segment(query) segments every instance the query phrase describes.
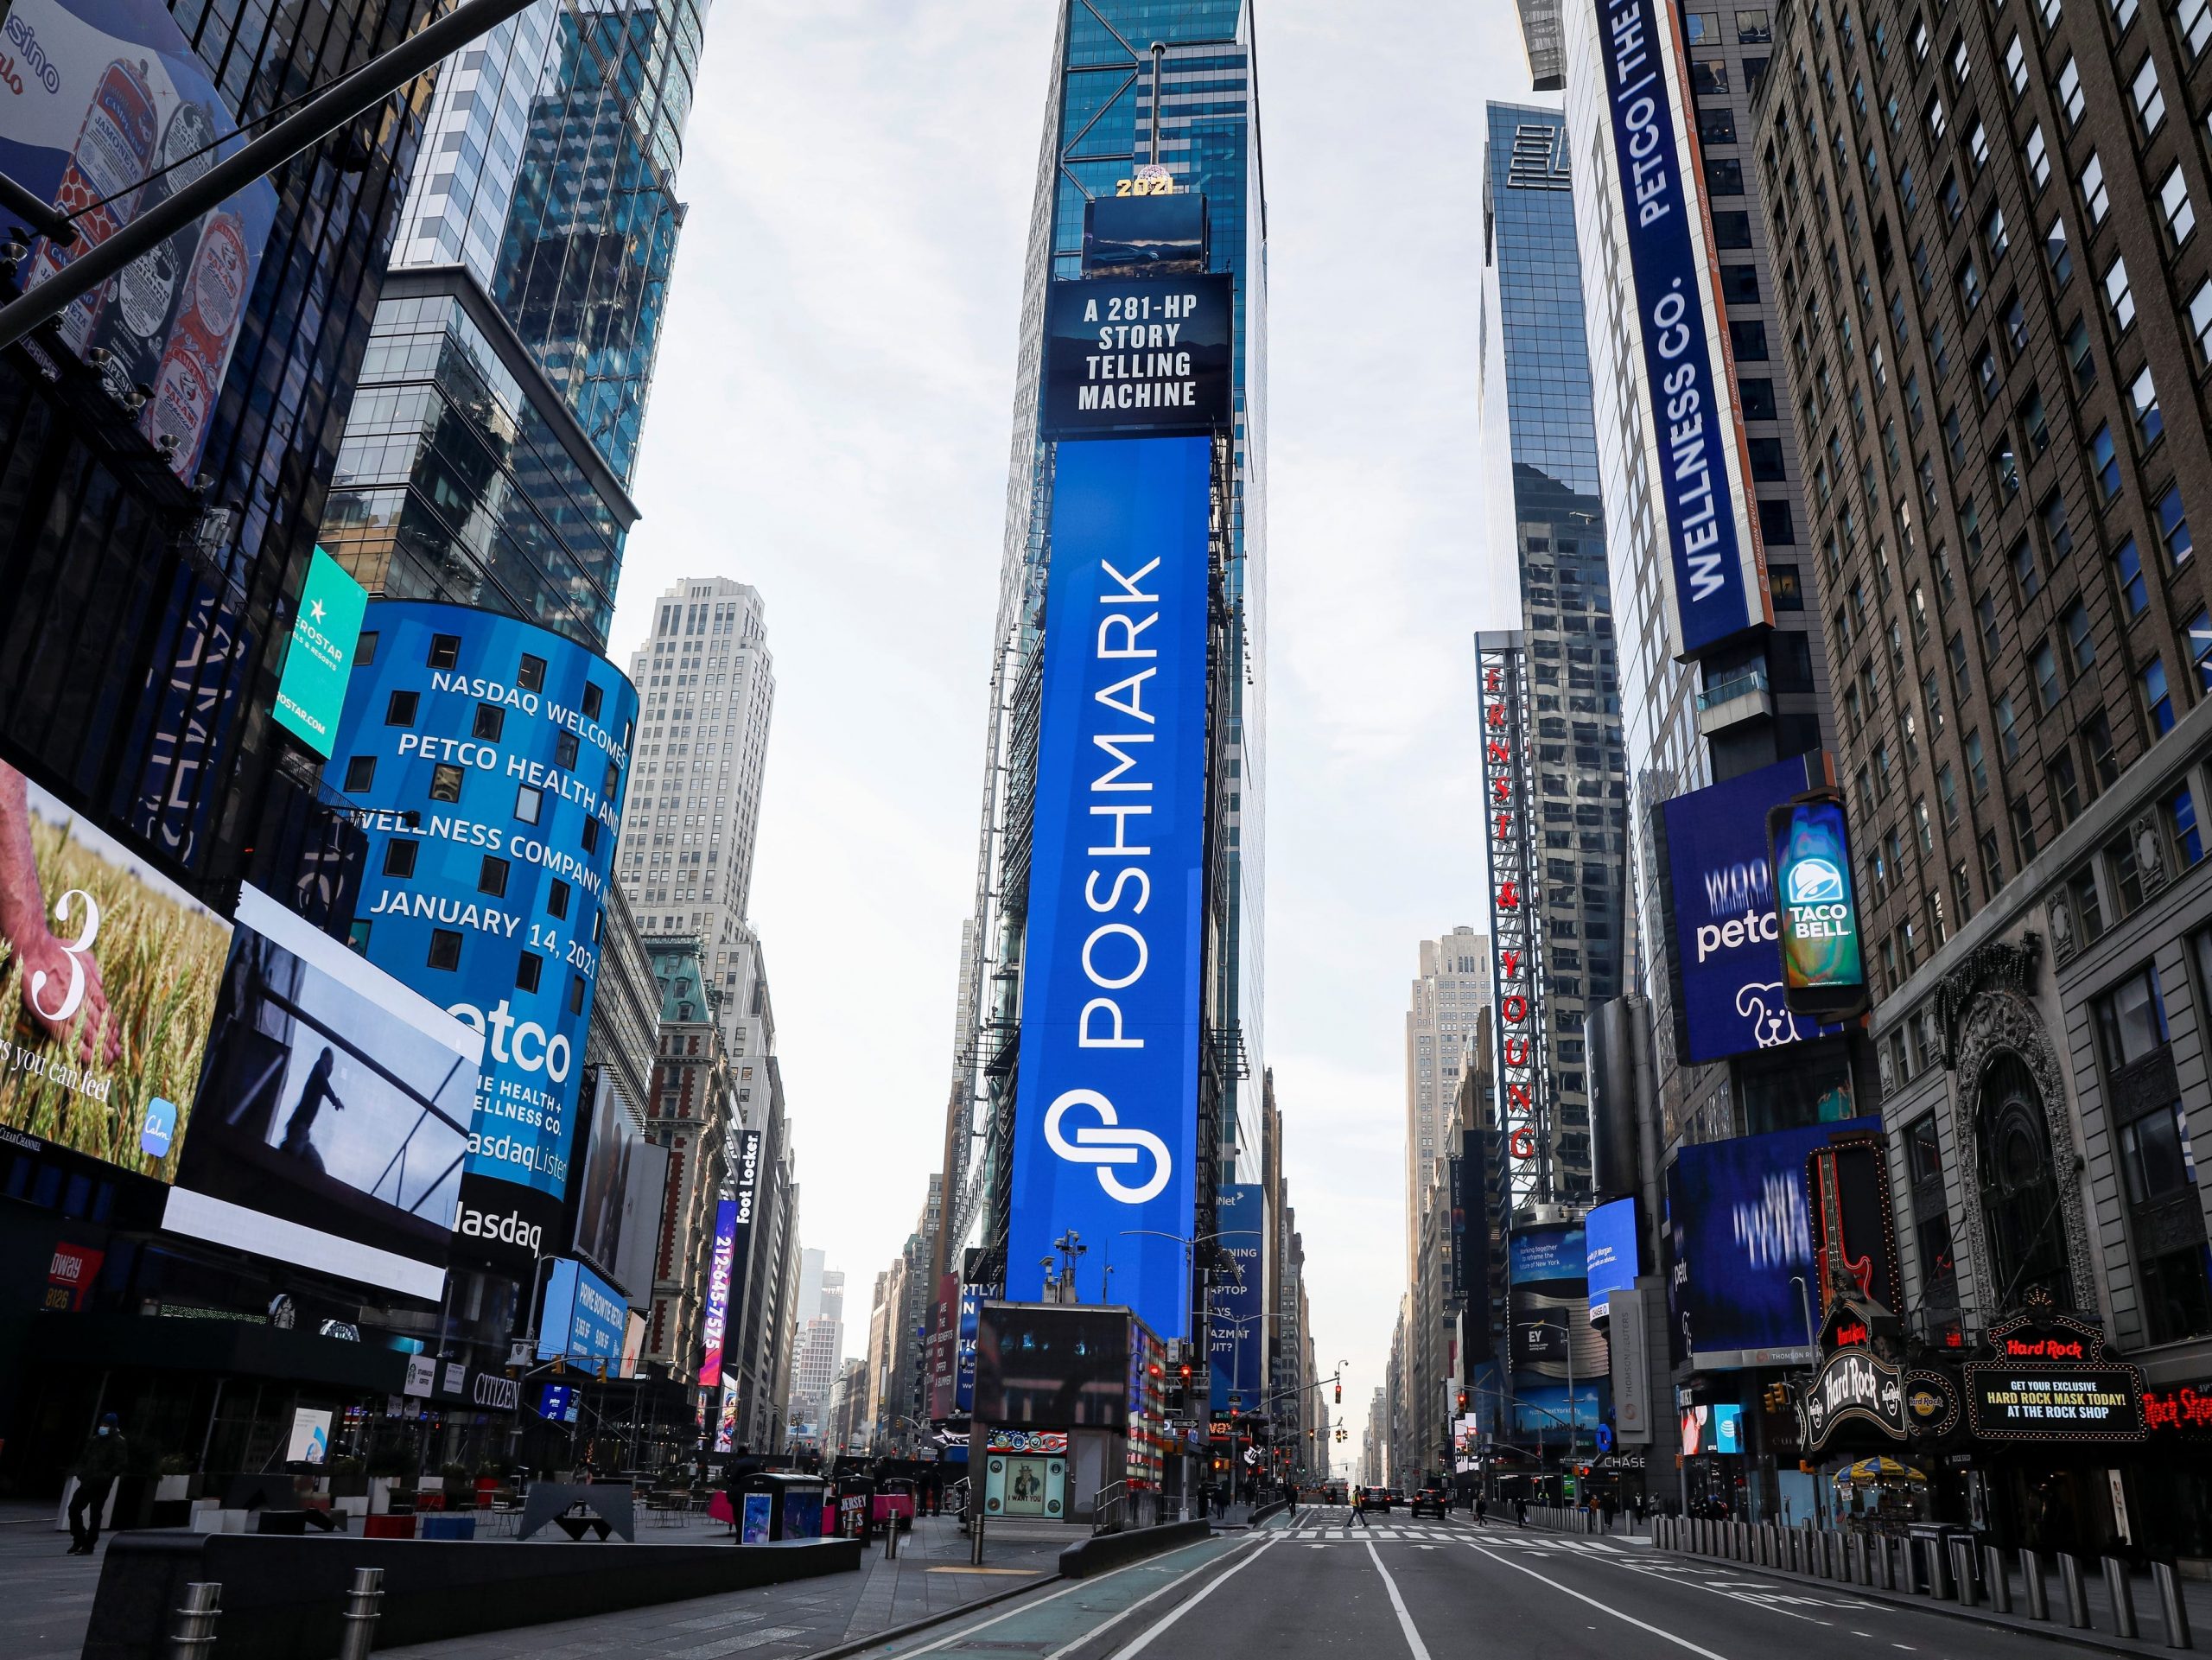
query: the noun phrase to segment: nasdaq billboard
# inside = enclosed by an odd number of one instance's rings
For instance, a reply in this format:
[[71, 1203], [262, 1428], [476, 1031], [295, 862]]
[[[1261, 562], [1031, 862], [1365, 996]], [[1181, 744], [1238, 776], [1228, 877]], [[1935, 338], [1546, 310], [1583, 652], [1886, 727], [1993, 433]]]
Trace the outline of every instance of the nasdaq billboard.
[[1101, 436], [1121, 433], [1199, 435], [1226, 428], [1231, 419], [1233, 278], [1224, 273], [1056, 282], [1048, 290], [1044, 381], [1039, 419], [1047, 437]]
[[1658, 814], [1668, 925], [1665, 940], [1673, 985], [1677, 1049], [1691, 1063], [1702, 1064], [1812, 1038], [1823, 1029], [1813, 1020], [1793, 1015], [1786, 1002], [1767, 821], [1768, 811], [1819, 781], [1825, 773], [1818, 753], [1787, 760], [1661, 803]]
[[[557, 1237], [558, 1204], [566, 1192], [596, 970], [601, 909], [615, 845], [638, 701], [630, 682], [607, 661], [548, 630], [487, 612], [419, 601], [381, 601], [367, 606], [327, 779], [363, 812], [371, 847], [352, 942], [367, 958], [486, 1037], [486, 1056], [470, 1132], [462, 1234], [474, 1215], [518, 1204], [540, 1237]], [[471, 1195], [477, 1182], [508, 1185]]]
[[1071, 1228], [1099, 1246], [1087, 1258], [1098, 1273], [1111, 1253], [1114, 1301], [1128, 1305], [1163, 1339], [1191, 1337], [1189, 1265], [1181, 1240], [1193, 1231], [1199, 1034], [1211, 442], [1204, 436], [1063, 442], [1055, 475], [1015, 1133], [1007, 1295], [1036, 1301], [1054, 1239]]
[[1601, 9], [1601, 36], [1611, 130], [1645, 374], [1643, 391], [1649, 427], [1646, 459], [1661, 498], [1669, 546], [1669, 631], [1675, 656], [1692, 657], [1772, 618], [1761, 551], [1752, 524], [1740, 504], [1749, 497], [1748, 452], [1736, 413], [1704, 214], [1686, 179], [1693, 152], [1681, 118], [1688, 97], [1670, 12], [1653, 0], [1609, 0]]

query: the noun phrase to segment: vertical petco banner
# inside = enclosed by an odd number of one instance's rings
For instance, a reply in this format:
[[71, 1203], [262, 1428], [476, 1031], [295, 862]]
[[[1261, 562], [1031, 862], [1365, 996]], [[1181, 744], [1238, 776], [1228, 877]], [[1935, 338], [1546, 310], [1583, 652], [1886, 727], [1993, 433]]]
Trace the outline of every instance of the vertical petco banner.
[[1198, 1041], [1211, 439], [1193, 436], [1068, 442], [1059, 445], [1054, 489], [1007, 1292], [1015, 1301], [1037, 1299], [1053, 1241], [1072, 1226], [1085, 1243], [1077, 1295], [1098, 1301], [1110, 1259], [1114, 1302], [1129, 1305], [1160, 1338], [1190, 1337], [1189, 1279], [1180, 1239], [1192, 1231]]
[[1745, 511], [1748, 469], [1712, 286], [1711, 255], [1700, 208], [1685, 185], [1692, 152], [1681, 124], [1681, 64], [1670, 20], [1655, 0], [1607, 0], [1601, 19], [1611, 121], [1650, 407], [1651, 435], [1645, 458], [1662, 500], [1669, 551], [1671, 644], [1676, 657], [1694, 656], [1755, 625], [1772, 621], [1759, 544]]

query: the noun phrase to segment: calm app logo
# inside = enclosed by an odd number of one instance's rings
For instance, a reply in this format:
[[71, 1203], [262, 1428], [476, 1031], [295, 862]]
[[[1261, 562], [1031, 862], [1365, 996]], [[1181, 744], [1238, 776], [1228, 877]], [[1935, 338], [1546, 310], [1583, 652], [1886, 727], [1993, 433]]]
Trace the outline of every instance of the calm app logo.
[[166, 1157], [171, 1147], [177, 1120], [177, 1108], [175, 1103], [162, 1097], [156, 1097], [148, 1104], [141, 1129], [140, 1145], [144, 1153], [157, 1159]]

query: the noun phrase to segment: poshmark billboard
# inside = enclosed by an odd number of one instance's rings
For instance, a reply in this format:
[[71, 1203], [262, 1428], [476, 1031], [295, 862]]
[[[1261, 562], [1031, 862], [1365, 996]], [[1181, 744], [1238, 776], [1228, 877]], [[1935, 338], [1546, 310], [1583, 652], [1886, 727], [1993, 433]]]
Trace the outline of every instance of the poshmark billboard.
[[[1016, 1302], [1039, 1300], [1053, 1240], [1071, 1228], [1095, 1244], [1080, 1262], [1077, 1300], [1100, 1301], [1110, 1255], [1113, 1301], [1129, 1306], [1160, 1337], [1192, 1336], [1185, 1237], [1193, 1231], [1198, 1063], [1212, 439], [1192, 436], [1062, 442], [1055, 476], [1013, 1177], [1007, 1294]], [[1122, 284], [1083, 282], [1069, 289], [1109, 291]]]
[[1696, 656], [1773, 617], [1758, 532], [1745, 504], [1751, 500], [1747, 446], [1736, 410], [1715, 277], [1716, 258], [1700, 207], [1688, 185], [1694, 154], [1683, 118], [1690, 102], [1670, 14], [1655, 0], [1605, 0], [1599, 20], [1623, 237], [1627, 245], [1645, 375], [1640, 394], [1647, 402], [1645, 464], [1661, 497], [1669, 557], [1661, 564], [1671, 591], [1668, 618], [1672, 651], [1679, 658]]

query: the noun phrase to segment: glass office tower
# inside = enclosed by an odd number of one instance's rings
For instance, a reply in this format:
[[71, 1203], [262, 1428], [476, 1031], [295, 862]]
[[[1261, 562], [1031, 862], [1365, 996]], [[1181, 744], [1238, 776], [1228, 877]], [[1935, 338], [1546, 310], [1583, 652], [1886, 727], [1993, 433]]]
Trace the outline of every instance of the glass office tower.
[[1548, 1131], [1553, 1201], [1586, 1203], [1591, 1193], [1591, 1150], [1584, 1027], [1588, 1010], [1618, 994], [1622, 980], [1626, 781], [1591, 379], [1566, 127], [1556, 109], [1491, 104], [1484, 168], [1484, 399], [1486, 421], [1502, 407], [1510, 436], [1511, 511], [1527, 665], [1535, 894], [1545, 972], [1541, 1006], [1550, 1061]]
[[324, 525], [324, 544], [377, 593], [475, 604], [525, 618], [603, 650], [626, 531], [637, 515], [626, 487], [632, 476], [683, 208], [673, 190], [696, 74], [704, 10], [694, 0], [567, 8], [543, 0], [443, 66]]
[[1265, 656], [1264, 616], [1265, 232], [1252, 10], [1240, 0], [1063, 0], [1028, 247], [982, 812], [975, 932], [987, 956], [981, 973], [963, 976], [957, 1072], [948, 1139], [954, 1177], [946, 1237], [953, 1248], [1003, 1238], [1004, 1218], [986, 1217], [990, 1156], [1011, 1131], [1034, 766], [1052, 450], [1038, 436], [1038, 403], [1046, 283], [1080, 274], [1084, 203], [1154, 162], [1166, 169], [1177, 191], [1204, 194], [1211, 222], [1211, 269], [1236, 275], [1234, 466], [1228, 588], [1232, 648], [1243, 665], [1227, 709], [1229, 928], [1205, 990], [1210, 1059], [1224, 1078], [1218, 1154], [1232, 1180], [1259, 1180], [1258, 1078], [1262, 1075], [1262, 1002]]

